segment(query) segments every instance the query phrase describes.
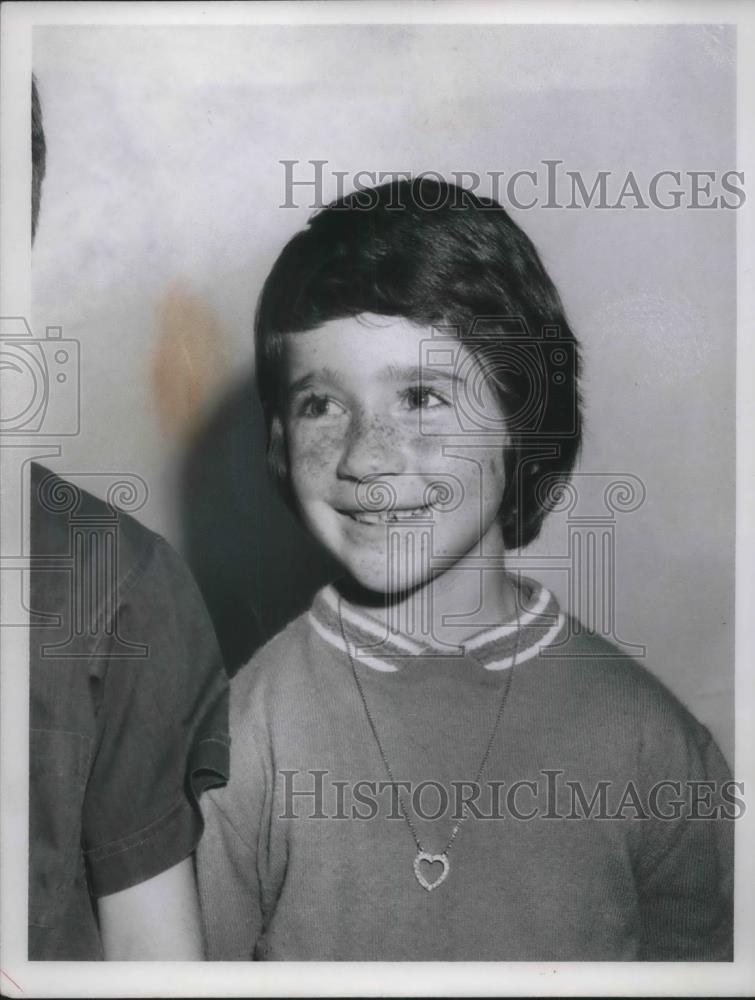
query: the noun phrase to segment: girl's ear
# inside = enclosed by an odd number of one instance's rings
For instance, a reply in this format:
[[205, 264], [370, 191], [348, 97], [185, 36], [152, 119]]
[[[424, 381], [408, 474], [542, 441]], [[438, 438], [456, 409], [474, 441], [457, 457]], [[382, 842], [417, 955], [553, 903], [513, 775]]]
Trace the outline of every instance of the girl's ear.
[[503, 449], [504, 455], [505, 488], [499, 512], [499, 520], [503, 530], [505, 548], [517, 548], [519, 537], [519, 488], [518, 477], [519, 473], [517, 449], [510, 443], [510, 437]]

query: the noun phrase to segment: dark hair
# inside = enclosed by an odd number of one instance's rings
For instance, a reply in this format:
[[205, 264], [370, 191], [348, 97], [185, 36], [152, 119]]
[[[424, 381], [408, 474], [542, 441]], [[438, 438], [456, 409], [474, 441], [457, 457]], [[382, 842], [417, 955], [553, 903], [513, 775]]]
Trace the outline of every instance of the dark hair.
[[556, 504], [559, 484], [568, 480], [581, 445], [578, 344], [566, 320], [560, 298], [531, 241], [498, 203], [456, 186], [420, 177], [351, 193], [314, 214], [307, 227], [292, 238], [279, 255], [262, 289], [255, 322], [257, 384], [269, 433], [268, 460], [273, 474], [286, 491], [287, 471], [281, 419], [283, 401], [282, 334], [311, 330], [331, 320], [368, 313], [400, 317], [425, 327], [450, 327], [482, 363], [487, 376], [493, 378], [507, 418], [510, 442], [505, 454], [507, 485], [500, 516], [507, 548], [523, 547], [537, 537], [545, 514]]
[[32, 165], [32, 199], [31, 204], [32, 242], [35, 237], [39, 213], [42, 181], [45, 175], [46, 165], [46, 145], [43, 124], [41, 106], [35, 77], [32, 74], [31, 93], [31, 143]]

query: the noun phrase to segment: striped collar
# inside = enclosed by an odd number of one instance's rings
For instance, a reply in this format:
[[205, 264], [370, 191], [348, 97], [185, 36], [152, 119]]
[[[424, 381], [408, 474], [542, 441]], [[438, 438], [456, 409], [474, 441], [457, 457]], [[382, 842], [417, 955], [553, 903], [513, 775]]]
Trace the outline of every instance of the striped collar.
[[526, 577], [512, 575], [511, 579], [519, 595], [520, 603], [519, 622], [489, 627], [467, 639], [463, 646], [444, 646], [425, 637], [419, 639], [388, 628], [370, 615], [341, 598], [333, 585], [326, 586], [316, 594], [309, 616], [309, 624], [324, 641], [342, 652], [347, 652], [346, 639], [349, 651], [362, 664], [384, 672], [397, 672], [410, 657], [449, 657], [470, 656], [488, 671], [502, 670], [511, 667], [516, 653], [516, 663], [520, 664], [537, 656], [543, 648], [554, 643], [564, 631], [565, 619], [553, 594], [539, 583]]

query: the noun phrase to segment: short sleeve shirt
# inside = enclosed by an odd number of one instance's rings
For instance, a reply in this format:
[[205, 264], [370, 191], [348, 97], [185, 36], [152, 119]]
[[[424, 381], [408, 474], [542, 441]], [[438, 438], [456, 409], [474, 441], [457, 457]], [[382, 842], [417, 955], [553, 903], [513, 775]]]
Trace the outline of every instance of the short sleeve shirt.
[[168, 543], [125, 514], [35, 464], [31, 474], [29, 959], [88, 960], [103, 958], [93, 899], [127, 889], [172, 867], [193, 853], [203, 827], [197, 799], [205, 788], [224, 783], [228, 775], [227, 680], [213, 629], [192, 575]]

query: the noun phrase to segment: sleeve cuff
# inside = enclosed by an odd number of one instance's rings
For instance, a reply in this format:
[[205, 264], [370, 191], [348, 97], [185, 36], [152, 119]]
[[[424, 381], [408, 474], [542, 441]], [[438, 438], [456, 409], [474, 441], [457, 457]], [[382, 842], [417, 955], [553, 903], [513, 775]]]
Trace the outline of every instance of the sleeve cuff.
[[181, 797], [169, 811], [150, 825], [116, 841], [85, 851], [89, 874], [91, 892], [96, 897], [106, 896], [141, 883], [169, 869], [185, 859], [195, 850], [203, 829], [203, 821], [198, 804], [199, 797], [206, 790], [226, 783], [229, 775], [229, 740], [224, 734], [206, 736], [197, 742], [192, 750], [189, 771], [190, 798]]
[[202, 830], [202, 819], [188, 801], [182, 797], [167, 814], [148, 826], [124, 838], [86, 851], [85, 856], [88, 866], [91, 892], [96, 897], [106, 896], [134, 886], [170, 869], [190, 855], [194, 851]]
[[199, 739], [193, 747], [190, 756], [188, 769], [190, 789], [196, 800], [209, 788], [221, 786], [227, 783], [230, 772], [230, 739], [227, 734], [217, 733], [210, 733]]

